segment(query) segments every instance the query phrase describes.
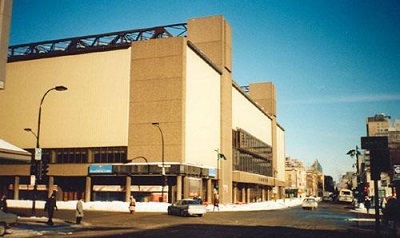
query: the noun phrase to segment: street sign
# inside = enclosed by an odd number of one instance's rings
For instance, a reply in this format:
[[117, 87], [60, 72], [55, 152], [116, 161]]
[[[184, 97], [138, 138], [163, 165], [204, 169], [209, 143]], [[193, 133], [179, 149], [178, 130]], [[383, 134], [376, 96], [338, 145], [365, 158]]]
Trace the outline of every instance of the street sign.
[[42, 149], [40, 148], [35, 148], [35, 160], [41, 160], [42, 158]]

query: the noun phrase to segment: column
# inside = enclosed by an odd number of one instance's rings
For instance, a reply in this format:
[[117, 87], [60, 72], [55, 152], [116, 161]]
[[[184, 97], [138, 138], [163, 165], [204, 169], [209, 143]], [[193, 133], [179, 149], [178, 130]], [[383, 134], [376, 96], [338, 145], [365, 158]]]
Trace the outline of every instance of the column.
[[177, 175], [177, 180], [176, 193], [177, 191], [176, 199], [177, 201], [182, 199], [182, 175]]
[[262, 202], [266, 201], [266, 192], [265, 188], [262, 188]]
[[251, 190], [252, 189], [248, 188], [246, 190], [246, 202], [249, 203], [251, 202], [251, 197], [250, 199], [251, 195]]
[[212, 201], [213, 192], [212, 181], [209, 177], [207, 180], [207, 194], [206, 201], [212, 203], [213, 199]]
[[237, 195], [238, 189], [236, 185], [234, 185], [233, 190], [233, 202], [234, 204], [237, 203]]
[[125, 196], [125, 201], [129, 201], [129, 199], [131, 195], [131, 178], [128, 174], [128, 176], [126, 176], [126, 181], [125, 185], [126, 189]]
[[18, 200], [19, 198], [19, 193], [20, 177], [18, 176], [16, 176], [14, 182], [14, 200]]
[[242, 199], [241, 199], [243, 203], [246, 203], [246, 189], [244, 186], [242, 189]]
[[50, 197], [53, 191], [54, 185], [54, 176], [48, 176], [48, 197]]
[[85, 202], [90, 202], [91, 198], [91, 177], [87, 176], [86, 178], [85, 193]]

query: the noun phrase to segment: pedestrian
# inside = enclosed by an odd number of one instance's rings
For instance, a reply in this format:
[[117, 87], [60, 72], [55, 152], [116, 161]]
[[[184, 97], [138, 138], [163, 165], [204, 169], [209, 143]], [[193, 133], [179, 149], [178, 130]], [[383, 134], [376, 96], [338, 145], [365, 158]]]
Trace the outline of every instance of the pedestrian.
[[82, 219], [84, 215], [83, 206], [83, 199], [81, 198], [79, 198], [77, 203], [76, 206], [76, 224], [81, 224]]
[[0, 203], [0, 208], [3, 212], [8, 213], [7, 199], [5, 195], [3, 195], [1, 200]]
[[213, 206], [214, 204], [213, 211], [216, 209], [214, 208], [217, 208], [219, 212], [219, 196], [220, 195], [216, 194], [214, 196]]
[[136, 205], [136, 201], [134, 197], [132, 196], [130, 196], [129, 200], [130, 198], [129, 206], [129, 210], [131, 214], [134, 214]]
[[367, 214], [369, 214], [369, 211], [371, 207], [371, 198], [370, 200], [369, 196], [365, 196], [365, 200], [364, 203], [365, 207], [367, 210]]
[[48, 212], [48, 219], [47, 224], [51, 226], [55, 225], [54, 224], [52, 219], [53, 219], [55, 209], [58, 210], [56, 203], [55, 192], [53, 192], [51, 196], [48, 199], [45, 204], [44, 210]]

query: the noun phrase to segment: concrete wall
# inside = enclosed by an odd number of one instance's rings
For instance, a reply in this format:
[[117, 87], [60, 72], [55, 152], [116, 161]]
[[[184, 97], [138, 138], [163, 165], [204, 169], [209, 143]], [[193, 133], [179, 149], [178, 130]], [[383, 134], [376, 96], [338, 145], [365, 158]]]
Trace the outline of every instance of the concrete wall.
[[185, 162], [199, 165], [203, 165], [216, 168], [217, 166], [217, 155], [214, 150], [220, 148], [220, 74], [216, 71], [193, 51], [188, 46], [186, 64], [187, 65], [185, 95], [186, 100], [185, 111], [185, 146], [186, 144]]
[[47, 90], [58, 85], [63, 85], [67, 87], [68, 91], [51, 91], [46, 97], [42, 106], [42, 114], [40, 138], [40, 146], [44, 148], [77, 147], [122, 146], [127, 146], [129, 85], [130, 73], [130, 49], [103, 52], [16, 62], [7, 64], [7, 90], [0, 90], [0, 102], [8, 102], [0, 104], [0, 134], [2, 138], [22, 148], [35, 148], [36, 138], [30, 133], [23, 130], [25, 128], [32, 128], [33, 132], [37, 132], [38, 114], [41, 99]]
[[233, 105], [232, 114], [232, 125], [234, 129], [241, 128], [248, 132], [257, 138], [270, 145], [272, 145], [272, 134], [271, 132], [272, 120], [268, 117], [259, 108], [255, 107], [253, 103], [242, 93], [235, 87], [232, 91], [232, 101]]
[[182, 37], [171, 38], [143, 41], [139, 41], [132, 44], [131, 78], [130, 91], [129, 140], [128, 159], [139, 156], [143, 156], [147, 158], [149, 162], [161, 162], [162, 158], [162, 152], [161, 134], [159, 130], [150, 123], [154, 122], [158, 122], [163, 133], [164, 137], [164, 156], [165, 162], [183, 162], [184, 148], [184, 130], [185, 116], [184, 98], [186, 67], [186, 39]]

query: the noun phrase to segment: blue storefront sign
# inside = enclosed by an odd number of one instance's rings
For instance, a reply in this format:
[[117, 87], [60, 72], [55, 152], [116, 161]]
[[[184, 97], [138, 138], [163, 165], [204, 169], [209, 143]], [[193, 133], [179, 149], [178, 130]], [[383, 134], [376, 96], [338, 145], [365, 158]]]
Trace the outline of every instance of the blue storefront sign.
[[215, 168], [209, 168], [209, 176], [212, 177], [216, 177], [217, 173], [217, 169]]
[[90, 165], [89, 168], [89, 174], [111, 174], [112, 172], [112, 165]]

